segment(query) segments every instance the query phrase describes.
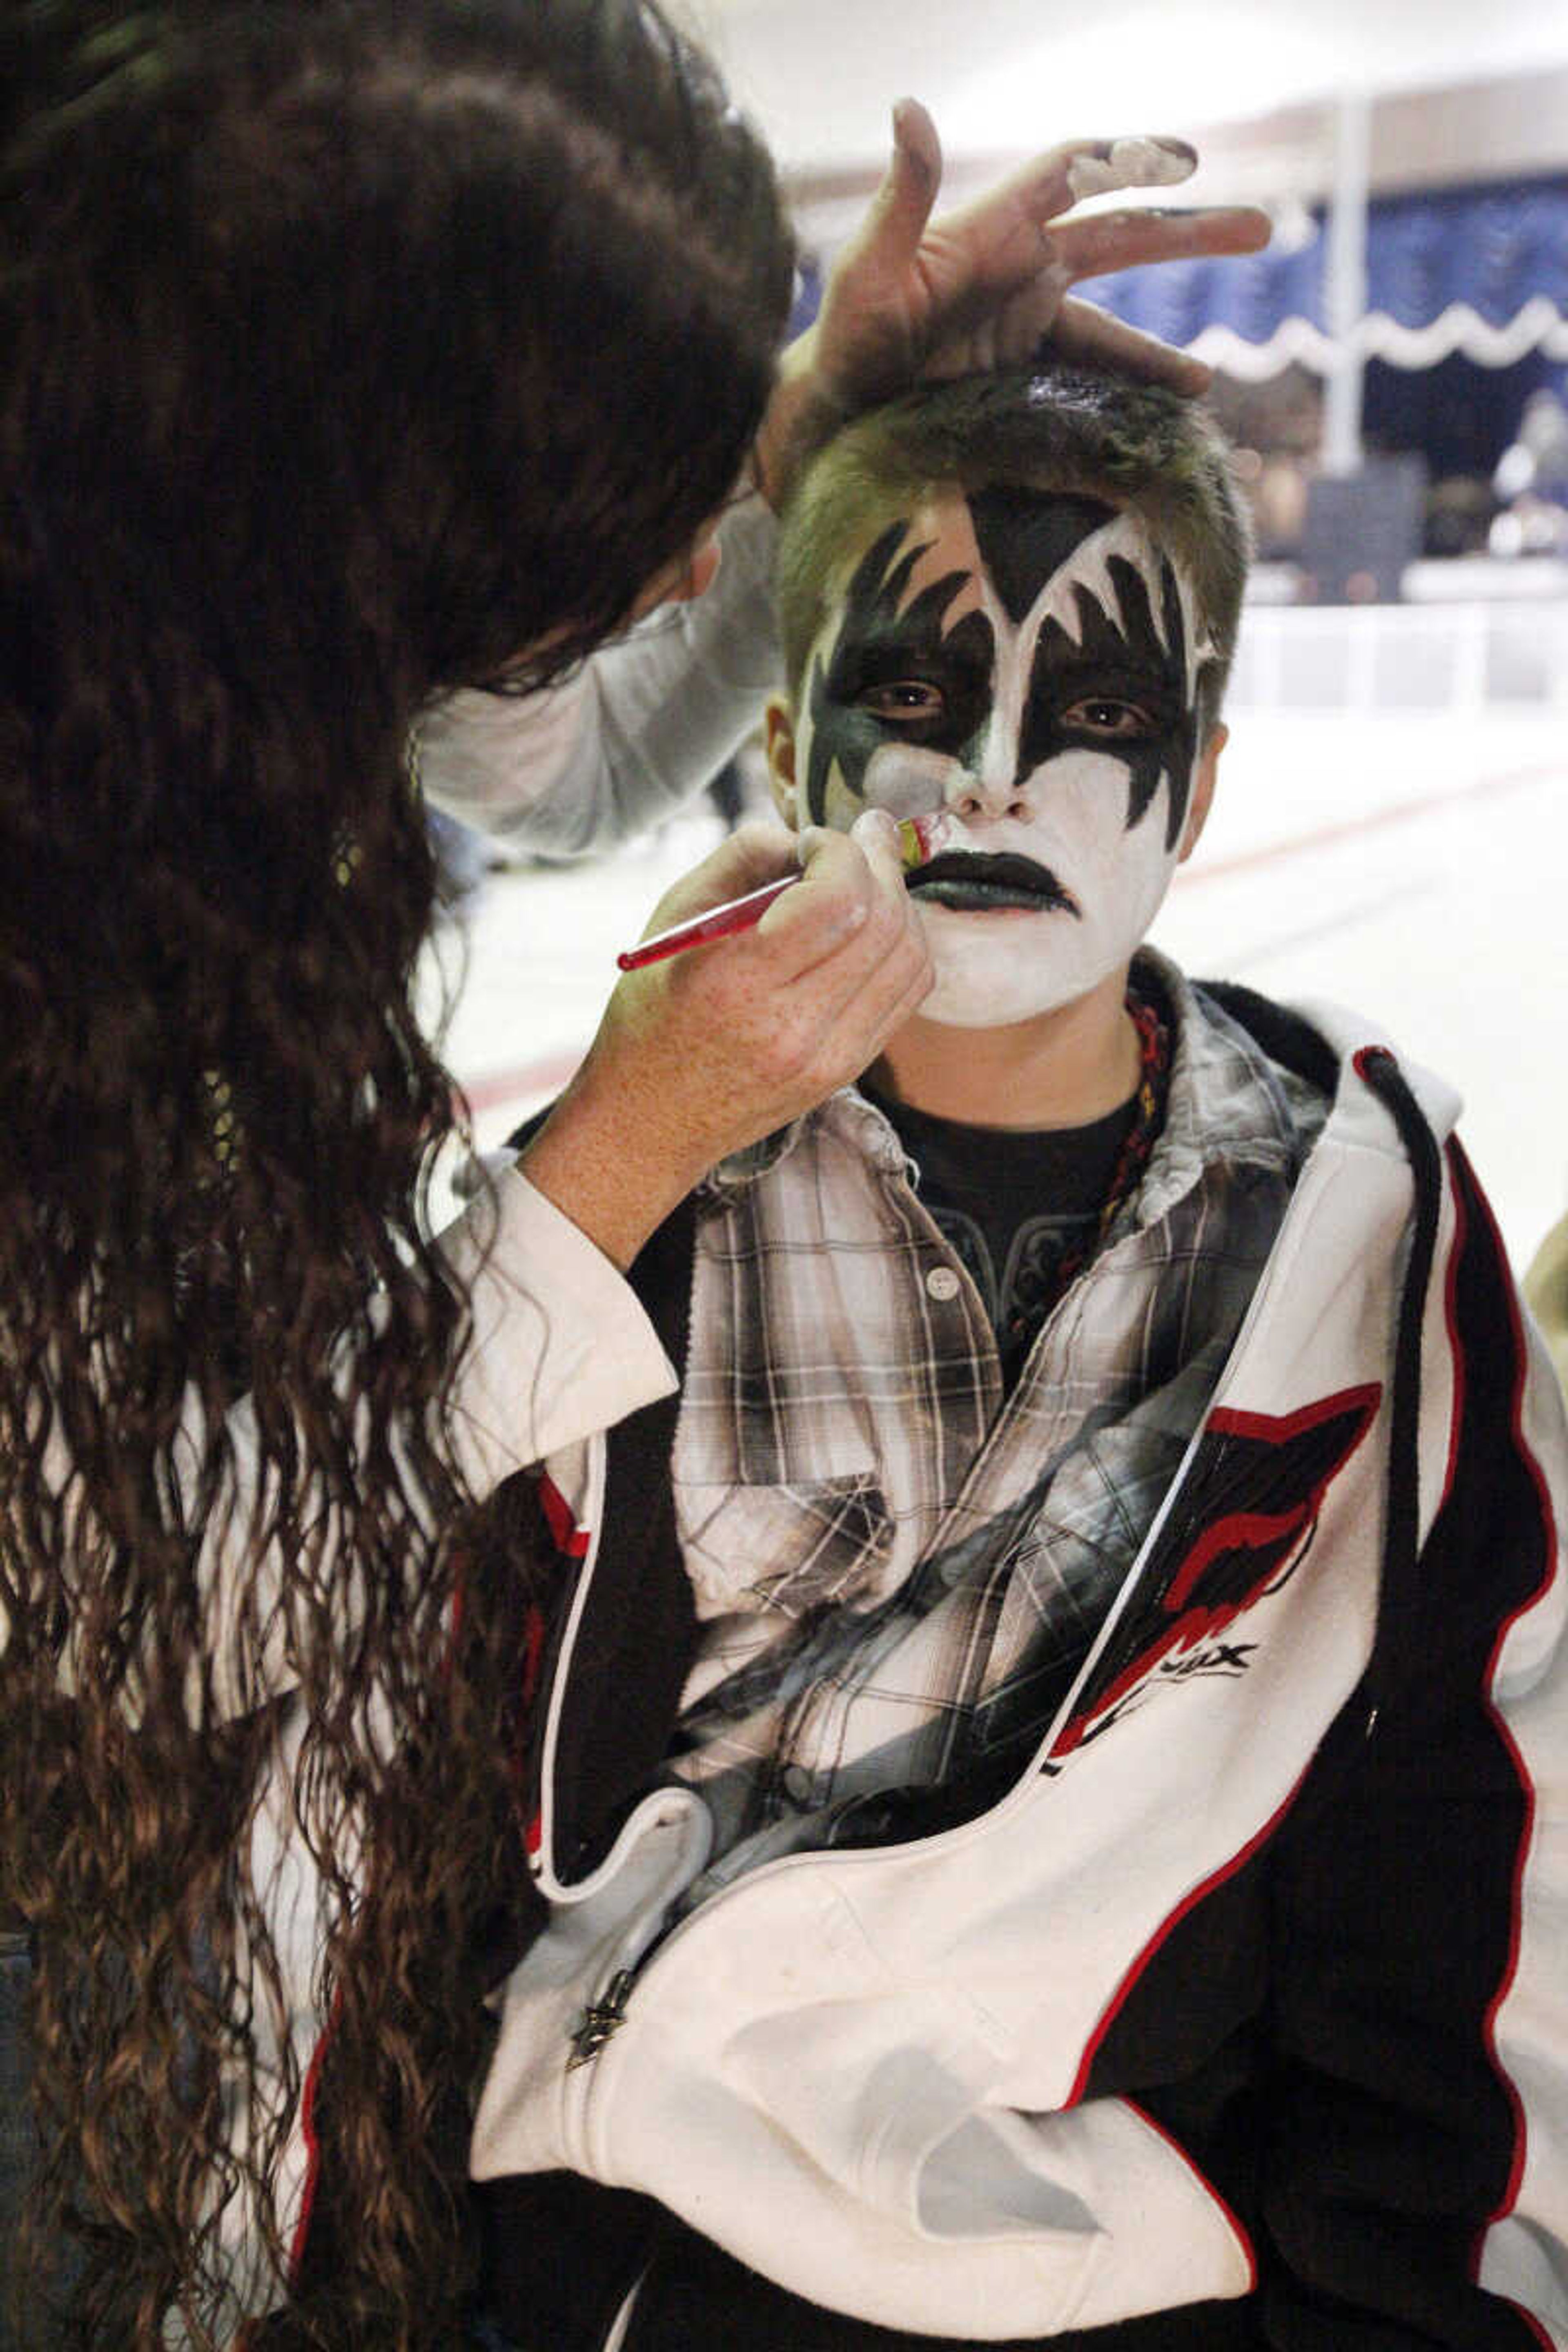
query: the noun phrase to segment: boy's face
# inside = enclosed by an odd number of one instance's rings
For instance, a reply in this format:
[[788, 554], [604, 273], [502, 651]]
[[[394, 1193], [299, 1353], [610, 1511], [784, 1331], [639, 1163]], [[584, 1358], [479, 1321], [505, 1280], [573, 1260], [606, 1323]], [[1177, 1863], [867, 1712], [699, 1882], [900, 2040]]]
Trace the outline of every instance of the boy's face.
[[1198, 746], [1194, 688], [1202, 657], [1192, 585], [1137, 515], [1072, 493], [938, 488], [847, 562], [806, 663], [798, 710], [769, 708], [769, 755], [776, 795], [788, 821], [847, 828], [867, 804], [902, 817], [937, 813], [931, 859], [910, 882], [924, 913], [938, 978], [921, 1017], [961, 1027], [1000, 1026], [1074, 1002], [1131, 958], [1203, 824], [1223, 733]]

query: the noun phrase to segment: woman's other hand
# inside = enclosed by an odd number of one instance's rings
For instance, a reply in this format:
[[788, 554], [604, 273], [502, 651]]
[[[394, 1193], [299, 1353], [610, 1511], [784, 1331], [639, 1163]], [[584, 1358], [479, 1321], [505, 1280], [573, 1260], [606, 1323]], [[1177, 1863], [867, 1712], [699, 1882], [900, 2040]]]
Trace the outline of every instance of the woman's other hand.
[[1068, 142], [1047, 151], [969, 205], [932, 221], [943, 163], [935, 125], [920, 102], [905, 99], [893, 112], [893, 156], [864, 220], [833, 266], [816, 322], [787, 350], [756, 446], [757, 476], [771, 504], [780, 505], [802, 457], [847, 414], [892, 395], [923, 377], [1017, 363], [1048, 344], [1062, 355], [1104, 361], [1189, 394], [1204, 390], [1210, 372], [1185, 353], [1069, 295], [1073, 283], [1133, 265], [1254, 251], [1268, 241], [1268, 215], [1247, 205], [1173, 212], [1141, 208], [1063, 219], [1081, 198], [1119, 189], [1178, 184], [1196, 167], [1196, 152], [1181, 139], [1143, 137]]

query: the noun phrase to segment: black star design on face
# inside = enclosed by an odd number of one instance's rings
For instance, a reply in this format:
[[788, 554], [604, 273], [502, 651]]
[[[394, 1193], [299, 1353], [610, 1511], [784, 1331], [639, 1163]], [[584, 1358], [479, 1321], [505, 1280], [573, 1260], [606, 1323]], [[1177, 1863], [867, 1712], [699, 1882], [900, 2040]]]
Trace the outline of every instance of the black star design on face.
[[[934, 541], [915, 541], [913, 518], [895, 521], [868, 548], [848, 581], [831, 651], [813, 656], [806, 693], [811, 729], [805, 801], [811, 821], [823, 823], [835, 764], [847, 793], [863, 802], [871, 756], [889, 740], [943, 755], [972, 773], [981, 765], [1005, 657], [984, 611], [972, 611], [948, 630], [944, 617], [973, 576], [967, 567], [944, 572], [900, 609], [913, 572]], [[1159, 623], [1142, 565], [1118, 551], [1102, 566], [1111, 592], [1109, 604], [1084, 581], [1071, 588], [1080, 631], [1077, 641], [1053, 614], [1039, 630], [1022, 712], [1016, 772], [1020, 785], [1043, 763], [1074, 749], [1116, 759], [1129, 772], [1128, 830], [1146, 815], [1163, 776], [1170, 782], [1165, 846], [1174, 848], [1185, 820], [1195, 748], [1195, 714], [1188, 699], [1186, 631], [1174, 570], [1158, 551]], [[966, 499], [976, 547], [993, 592], [1014, 632], [1022, 629], [1053, 580], [1093, 536], [1116, 522], [1119, 509], [1096, 499], [1007, 488], [973, 492]], [[913, 679], [940, 690], [930, 711], [892, 719], [866, 704], [873, 688]]]
[[971, 576], [965, 570], [947, 572], [921, 591], [901, 612], [899, 607], [912, 572], [931, 542], [911, 543], [913, 520], [902, 520], [889, 526], [863, 555], [846, 591], [837, 637], [826, 665], [820, 655], [813, 657], [807, 698], [812, 728], [805, 803], [812, 822], [825, 822], [829, 773], [836, 761], [847, 790], [863, 801], [867, 766], [875, 751], [889, 740], [889, 730], [877, 713], [859, 708], [857, 700], [868, 688], [907, 677], [912, 671], [943, 685], [945, 706], [940, 724], [931, 729], [900, 730], [900, 738], [962, 758], [964, 747], [983, 728], [990, 705], [993, 651], [992, 627], [983, 613], [971, 613], [944, 635], [942, 618]]
[[[1072, 589], [1079, 624], [1079, 643], [1053, 615], [1040, 628], [1021, 731], [1016, 772], [1020, 784], [1044, 762], [1069, 750], [1085, 749], [1120, 760], [1129, 770], [1128, 831], [1143, 820], [1163, 775], [1170, 782], [1164, 845], [1173, 851], [1185, 822], [1196, 744], [1196, 716], [1188, 698], [1186, 631], [1175, 573], [1166, 555], [1157, 550], [1162, 625], [1157, 625], [1143, 570], [1123, 554], [1112, 553], [1106, 565], [1118, 609], [1109, 609], [1085, 583]], [[1014, 625], [1020, 625], [1049, 580], [1095, 532], [1115, 521], [1117, 509], [1096, 500], [1007, 489], [973, 493], [968, 501], [981, 555]], [[1148, 715], [1143, 729], [1110, 739], [1074, 718], [1095, 701], [1135, 707]]]

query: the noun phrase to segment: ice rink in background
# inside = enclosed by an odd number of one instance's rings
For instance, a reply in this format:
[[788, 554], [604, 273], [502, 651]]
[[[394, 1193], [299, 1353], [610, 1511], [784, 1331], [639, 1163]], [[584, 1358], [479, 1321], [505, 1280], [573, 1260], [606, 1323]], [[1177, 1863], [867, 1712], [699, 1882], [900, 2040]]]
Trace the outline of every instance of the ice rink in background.
[[[1558, 1029], [1568, 995], [1568, 715], [1535, 710], [1422, 716], [1242, 713], [1235, 718], [1210, 825], [1157, 923], [1154, 939], [1194, 973], [1235, 978], [1289, 1002], [1330, 997], [1379, 1024], [1403, 1054], [1442, 1073], [1465, 1097], [1464, 1137], [1520, 1266], [1568, 1202], [1568, 1059]], [[521, 1116], [557, 1091], [587, 1044], [615, 975], [615, 950], [637, 938], [659, 891], [720, 836], [702, 802], [691, 814], [608, 858], [570, 868], [527, 868], [489, 877], [459, 930], [447, 927], [436, 961], [457, 998], [446, 1040], [447, 1059], [469, 1096], [481, 1147], [501, 1140]], [[440, 984], [433, 969], [426, 1001], [434, 1007]]]

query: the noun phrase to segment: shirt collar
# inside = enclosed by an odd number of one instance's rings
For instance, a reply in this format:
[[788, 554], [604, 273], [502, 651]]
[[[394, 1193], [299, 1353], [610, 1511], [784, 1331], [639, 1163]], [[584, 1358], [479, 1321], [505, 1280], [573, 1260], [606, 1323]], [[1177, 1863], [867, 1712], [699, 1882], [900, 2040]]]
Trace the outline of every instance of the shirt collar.
[[1321, 1126], [1329, 1105], [1310, 1085], [1276, 1065], [1254, 1038], [1158, 950], [1143, 949], [1135, 962], [1164, 993], [1172, 1013], [1173, 1050], [1165, 1119], [1142, 1181], [1116, 1229], [1152, 1224], [1196, 1182], [1205, 1169], [1220, 1163], [1278, 1170], [1298, 1169]]
[[[1123, 1232], [1154, 1223], [1217, 1160], [1277, 1169], [1300, 1164], [1328, 1108], [1305, 1083], [1281, 1071], [1247, 1031], [1194, 988], [1178, 967], [1157, 950], [1145, 947], [1134, 960], [1166, 999], [1172, 1017], [1173, 1048], [1165, 1119], [1143, 1178], [1113, 1229]], [[700, 1196], [717, 1200], [753, 1183], [785, 1160], [813, 1129], [839, 1135], [874, 1165], [900, 1174], [908, 1163], [902, 1143], [883, 1114], [852, 1086], [777, 1130], [726, 1157], [702, 1183]]]

